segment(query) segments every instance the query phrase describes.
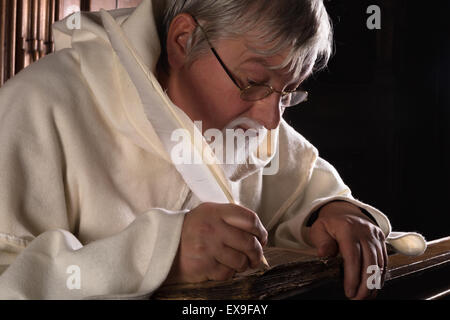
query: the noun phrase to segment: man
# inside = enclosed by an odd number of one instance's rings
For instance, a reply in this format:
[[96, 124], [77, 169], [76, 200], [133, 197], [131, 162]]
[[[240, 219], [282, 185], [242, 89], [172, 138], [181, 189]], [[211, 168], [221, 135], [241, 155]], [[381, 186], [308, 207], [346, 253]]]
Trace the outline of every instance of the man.
[[[82, 14], [79, 29], [67, 21], [58, 22], [54, 27], [57, 52], [28, 68], [6, 84], [0, 95], [0, 297], [35, 299], [148, 296], [164, 283], [223, 280], [258, 264], [263, 257], [262, 248], [267, 245], [317, 249], [320, 256], [342, 255], [344, 259], [346, 295], [353, 299], [366, 299], [377, 294], [366, 285], [368, 267], [374, 264], [385, 270], [387, 262], [385, 240], [391, 230], [388, 219], [374, 208], [355, 200], [332, 166], [318, 156], [316, 149], [282, 120], [284, 108], [305, 98], [299, 86], [316, 69], [326, 64], [331, 52], [331, 27], [322, 0], [245, 1], [241, 0], [213, 1], [145, 0], [136, 10], [118, 10], [108, 13]], [[177, 113], [184, 123], [202, 121], [202, 133], [209, 129], [222, 130], [236, 118], [247, 119], [273, 131], [278, 143], [279, 169], [274, 175], [263, 175], [263, 166], [239, 166], [230, 171], [222, 168], [233, 191], [234, 204], [203, 202], [171, 160], [159, 133], [164, 131], [163, 119], [156, 117], [166, 107], [161, 103], [148, 104], [138, 83], [115, 43], [128, 43], [150, 71], [150, 78], [158, 81], [148, 92], [179, 107]], [[120, 25], [121, 32], [111, 32], [107, 23]], [[252, 97], [249, 87], [258, 91]], [[113, 40], [123, 32], [124, 38]]]

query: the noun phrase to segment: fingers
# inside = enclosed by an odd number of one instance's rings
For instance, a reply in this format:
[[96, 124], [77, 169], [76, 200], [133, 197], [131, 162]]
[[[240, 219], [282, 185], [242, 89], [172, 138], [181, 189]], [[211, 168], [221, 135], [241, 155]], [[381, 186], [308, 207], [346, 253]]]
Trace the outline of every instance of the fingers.
[[[356, 300], [365, 299], [375, 299], [379, 290], [383, 287], [387, 270], [387, 253], [384, 239], [378, 240], [379, 239], [374, 239], [366, 241], [360, 241], [361, 247], [362, 257], [361, 282], [357, 294], [352, 298]], [[375, 266], [376, 268], [373, 267], [369, 269], [370, 266]]]
[[237, 272], [242, 272], [246, 271], [249, 265], [249, 260], [247, 256], [241, 252], [238, 251], [225, 245], [223, 245], [221, 249], [217, 251], [215, 257], [218, 262], [223, 265]]
[[361, 245], [357, 242], [351, 240], [349, 241], [343, 241], [339, 243], [341, 252], [344, 262], [344, 287], [346, 296], [350, 299], [355, 297], [360, 284], [361, 276]]
[[383, 254], [382, 243], [379, 243], [375, 245], [376, 252], [376, 256], [378, 264], [377, 264], [379, 268], [380, 272], [380, 276], [379, 281], [380, 279], [380, 284], [379, 289], [381, 289], [382, 288], [384, 284], [385, 266], [385, 258]]
[[241, 206], [226, 204], [203, 203], [193, 210], [185, 218], [182, 231], [178, 257], [174, 262], [174, 268], [170, 278], [181, 279], [186, 282], [199, 282], [207, 280], [225, 280], [231, 278], [235, 272], [243, 272], [250, 266], [255, 267], [259, 265], [263, 256], [262, 246], [266, 244], [268, 235], [256, 213]]
[[[344, 285], [346, 296], [351, 299], [360, 299], [375, 298], [377, 294], [377, 288], [382, 288], [386, 276], [388, 259], [384, 236], [382, 230], [374, 225], [361, 215], [348, 208], [344, 208], [341, 202], [338, 207], [335, 203], [332, 211], [330, 205], [327, 212], [322, 209], [320, 216], [312, 226], [309, 233], [309, 241], [317, 248], [319, 256], [328, 256], [336, 254], [336, 248], [338, 248], [344, 260]], [[368, 268], [375, 265], [375, 268]]]
[[[378, 282], [371, 281], [372, 285], [376, 287], [372, 289], [369, 294], [368, 299], [374, 299], [377, 297], [378, 293], [384, 286], [386, 276], [387, 272], [388, 262], [388, 258], [384, 234], [380, 229], [376, 229], [373, 233], [373, 238], [368, 241], [368, 245], [372, 248], [371, 254], [373, 255], [375, 250], [375, 255], [372, 259], [376, 260], [378, 268], [377, 273], [374, 280]], [[371, 275], [368, 273], [369, 277]], [[372, 273], [372, 278], [374, 275]]]
[[232, 205], [232, 209], [228, 207], [224, 208], [225, 212], [222, 216], [223, 221], [229, 225], [230, 225], [241, 230], [252, 234], [258, 239], [262, 246], [264, 246], [267, 244], [268, 234], [256, 213], [240, 206]]
[[[371, 298], [374, 298], [376, 293], [376, 288], [372, 287], [373, 286], [377, 286], [376, 282], [380, 279], [372, 278], [368, 278], [372, 276], [376, 276], [381, 269], [379, 262], [380, 260], [382, 265], [382, 257], [378, 256], [377, 250], [373, 244], [367, 241], [363, 241], [359, 244], [361, 245], [362, 261], [361, 265], [362, 265], [360, 276], [361, 280], [359, 287], [356, 294], [353, 298], [355, 300], [359, 300]], [[370, 266], [375, 266], [380, 269], [376, 270], [369, 268]], [[369, 289], [369, 283], [371, 286]]]
[[369, 298], [371, 299], [375, 299], [377, 297], [378, 291], [379, 290], [384, 287], [384, 282], [386, 271], [386, 259], [383, 253], [383, 248], [384, 242], [381, 242], [376, 244], [376, 255], [378, 263], [378, 266], [380, 270], [380, 275], [379, 279], [380, 283], [380, 286], [374, 290], [372, 290]]
[[248, 265], [253, 268], [257, 268], [261, 262], [263, 254], [263, 250], [261, 245], [257, 238], [253, 235], [231, 226], [224, 223], [221, 237], [225, 246], [233, 249], [245, 255], [248, 259]]
[[386, 244], [384, 234], [383, 234], [381, 239], [380, 239], [382, 255], [383, 255], [383, 261], [382, 278], [382, 287], [384, 287], [385, 280], [387, 275], [389, 258], [387, 252]]
[[209, 280], [216, 281], [225, 281], [230, 279], [234, 277], [235, 272], [236, 271], [222, 264], [218, 261], [215, 261], [215, 263], [213, 267], [209, 269], [210, 271], [208, 277]]
[[317, 248], [317, 252], [319, 257], [329, 257], [336, 256], [339, 251], [338, 245], [335, 239], [328, 233], [324, 224], [318, 222], [311, 227], [310, 234], [310, 240], [312, 245]]

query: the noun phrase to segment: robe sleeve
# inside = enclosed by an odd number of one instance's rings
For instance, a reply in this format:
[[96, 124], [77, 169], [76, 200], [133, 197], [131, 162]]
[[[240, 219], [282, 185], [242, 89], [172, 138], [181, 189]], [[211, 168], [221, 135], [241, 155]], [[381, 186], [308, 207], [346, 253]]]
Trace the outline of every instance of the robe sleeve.
[[345, 184], [333, 166], [323, 159], [319, 157], [315, 164], [309, 181], [304, 192], [304, 196], [297, 199], [287, 211], [277, 228], [275, 232], [275, 242], [277, 246], [294, 247], [307, 249], [311, 247], [306, 237], [307, 223], [311, 215], [317, 210], [328, 203], [339, 200], [349, 202], [365, 210], [374, 218], [386, 237], [391, 233], [391, 226], [387, 217], [377, 209], [356, 199], [352, 195], [351, 191]]
[[279, 172], [272, 176], [264, 176], [263, 191], [263, 219], [271, 237], [271, 245], [285, 247], [304, 249], [310, 249], [311, 247], [306, 238], [307, 224], [310, 217], [315, 211], [328, 203], [339, 200], [349, 202], [365, 210], [371, 215], [387, 237], [391, 231], [391, 226], [387, 217], [377, 209], [354, 198], [349, 188], [343, 181], [334, 167], [319, 156], [316, 148], [284, 121], [280, 125], [279, 148]]
[[[75, 218], [68, 208], [69, 197], [66, 191], [65, 158], [59, 135], [57, 110], [47, 106], [42, 98], [46, 94], [34, 91], [27, 81], [12, 81], [0, 90], [0, 299], [78, 299], [100, 296], [104, 297], [149, 294], [158, 288], [166, 278], [178, 248], [185, 211], [169, 211], [162, 209], [150, 209], [144, 213], [136, 213], [137, 218], [121, 232], [105, 238], [82, 244], [77, 237]], [[21, 95], [20, 85], [31, 90]]]

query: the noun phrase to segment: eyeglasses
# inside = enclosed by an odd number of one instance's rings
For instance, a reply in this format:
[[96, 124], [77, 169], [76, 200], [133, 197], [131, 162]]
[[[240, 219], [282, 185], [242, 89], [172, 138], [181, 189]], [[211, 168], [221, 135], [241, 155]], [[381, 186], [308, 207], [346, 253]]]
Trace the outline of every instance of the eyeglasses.
[[216, 58], [219, 62], [227, 74], [232, 81], [241, 92], [240, 96], [242, 100], [250, 102], [261, 100], [265, 99], [275, 92], [281, 95], [280, 105], [283, 107], [290, 107], [295, 106], [299, 104], [308, 100], [308, 92], [301, 89], [281, 91], [276, 90], [271, 86], [266, 84], [250, 83], [247, 87], [242, 88], [233, 76], [223, 61], [220, 57], [210, 41], [205, 30], [199, 23], [195, 17], [192, 17], [197, 24], [203, 33], [209, 45], [211, 50]]

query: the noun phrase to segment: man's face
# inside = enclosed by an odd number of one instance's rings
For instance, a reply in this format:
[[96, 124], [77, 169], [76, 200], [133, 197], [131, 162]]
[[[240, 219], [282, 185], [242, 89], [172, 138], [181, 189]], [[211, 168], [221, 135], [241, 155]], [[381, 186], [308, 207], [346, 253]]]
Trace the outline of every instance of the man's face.
[[[185, 65], [171, 72], [172, 81], [174, 90], [169, 90], [169, 95], [176, 104], [194, 121], [202, 121], [204, 130], [213, 128], [221, 130], [228, 124], [236, 118], [245, 117], [252, 119], [263, 125], [268, 129], [274, 129], [278, 127], [284, 110], [279, 106], [280, 94], [275, 93], [262, 100], [251, 102], [243, 101], [240, 97], [240, 91], [227, 74], [213, 53], [210, 50], [207, 54], [203, 55], [190, 65]], [[215, 48], [220, 57], [242, 89], [247, 87], [250, 81], [263, 84], [269, 84], [277, 90], [292, 90], [298, 87], [300, 82], [295, 80], [286, 70], [273, 70], [269, 68], [282, 64], [286, 57], [287, 51], [268, 58], [253, 52], [246, 45], [246, 39], [242, 38], [234, 40], [225, 39], [215, 43]]]

